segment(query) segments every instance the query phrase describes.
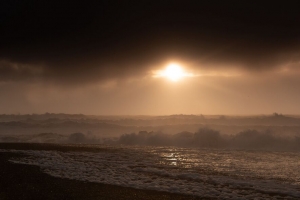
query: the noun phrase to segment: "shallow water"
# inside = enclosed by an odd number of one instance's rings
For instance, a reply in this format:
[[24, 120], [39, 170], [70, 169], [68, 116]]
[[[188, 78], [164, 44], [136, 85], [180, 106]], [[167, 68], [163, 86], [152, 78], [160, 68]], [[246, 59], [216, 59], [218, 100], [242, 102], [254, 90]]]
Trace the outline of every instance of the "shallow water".
[[35, 165], [40, 166], [44, 172], [53, 176], [57, 177], [124, 186], [145, 189], [149, 189], [207, 197], [215, 197], [221, 199], [300, 199], [300, 152], [282, 152], [260, 151], [232, 150], [210, 149], [195, 149], [171, 147], [146, 147], [90, 145], [80, 145], [85, 147], [87, 146], [96, 147], [104, 151], [95, 152], [79, 151], [59, 152], [61, 151], [13, 150], [1, 150], [6, 151], [23, 153], [28, 156], [21, 158], [12, 158], [10, 161], [15, 163]]

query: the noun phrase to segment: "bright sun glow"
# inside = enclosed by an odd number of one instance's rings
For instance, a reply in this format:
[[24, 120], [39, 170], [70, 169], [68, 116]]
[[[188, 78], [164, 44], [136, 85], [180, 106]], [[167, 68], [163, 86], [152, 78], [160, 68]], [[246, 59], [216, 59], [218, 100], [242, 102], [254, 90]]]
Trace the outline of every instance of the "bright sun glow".
[[178, 64], [174, 63], [170, 63], [172, 64], [167, 65], [167, 67], [163, 70], [157, 72], [155, 76], [156, 77], [164, 77], [170, 80], [175, 82], [178, 81], [184, 77], [188, 76], [192, 76], [192, 74], [190, 74], [186, 73], [182, 67]]
[[172, 64], [168, 65], [166, 69], [163, 71], [163, 75], [169, 79], [173, 81], [177, 81], [183, 77], [184, 75], [183, 69], [177, 64]]

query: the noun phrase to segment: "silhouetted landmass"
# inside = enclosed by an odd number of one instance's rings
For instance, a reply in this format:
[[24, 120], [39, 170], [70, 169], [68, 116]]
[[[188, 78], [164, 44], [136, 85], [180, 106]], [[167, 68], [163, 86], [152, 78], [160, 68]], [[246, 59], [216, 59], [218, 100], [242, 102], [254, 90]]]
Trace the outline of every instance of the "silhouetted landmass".
[[234, 135], [225, 135], [220, 133], [219, 131], [208, 128], [202, 128], [194, 133], [188, 132], [187, 131], [178, 133], [173, 135], [170, 135], [159, 132], [152, 132], [140, 131], [138, 134], [134, 133], [128, 134], [124, 134], [120, 137], [118, 142], [121, 144], [132, 145], [166, 146], [192, 147], [199, 148], [216, 148], [239, 149], [267, 150], [285, 150], [300, 151], [300, 136], [289, 137], [273, 134], [275, 132], [269, 131], [246, 130]]
[[154, 126], [161, 125], [184, 124], [204, 123], [205, 124], [233, 125], [300, 125], [300, 116], [292, 116], [275, 113], [271, 115], [251, 116], [242, 116], [206, 115], [208, 116], [200, 115], [181, 115], [159, 116], [97, 116], [78, 114], [66, 114], [44, 113], [46, 114], [8, 115], [4, 114], [0, 115], [0, 122], [9, 125], [21, 125], [21, 122], [27, 124], [48, 124], [71, 123], [77, 122], [78, 123], [103, 123], [119, 125], [130, 126], [148, 126], [146, 125]]
[[294, 149], [298, 142], [300, 135], [300, 116], [288, 116], [276, 113], [271, 115], [259, 116], [226, 116], [222, 115], [216, 116], [192, 115], [149, 116], [93, 116], [80, 114], [76, 115], [46, 113], [41, 115], [0, 115], [0, 142], [61, 143], [68, 143], [115, 144], [117, 143], [131, 145], [168, 145], [196, 147], [206, 147], [263, 148], [265, 147], [286, 149], [287, 145], [290, 149]]

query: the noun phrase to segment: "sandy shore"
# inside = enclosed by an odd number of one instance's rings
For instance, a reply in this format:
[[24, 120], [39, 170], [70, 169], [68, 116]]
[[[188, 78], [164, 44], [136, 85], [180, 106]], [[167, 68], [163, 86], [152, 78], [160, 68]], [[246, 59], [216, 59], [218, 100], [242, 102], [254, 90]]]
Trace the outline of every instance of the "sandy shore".
[[[13, 153], [0, 153], [0, 200], [11, 199], [41, 199], [45, 200], [50, 199], [110, 199], [110, 200], [117, 199], [140, 199], [151, 200], [157, 199], [174, 200], [178, 199], [182, 200], [189, 199], [203, 199], [189, 196], [156, 191], [136, 189], [97, 183], [94, 183], [58, 178], [51, 176], [41, 172], [39, 167], [35, 166], [15, 164], [8, 161], [9, 157], [23, 156]], [[37, 150], [77, 151], [100, 151], [96, 148], [88, 148], [84, 149], [81, 147], [68, 147], [52, 144], [22, 144], [18, 143], [14, 144], [0, 143], [0, 149]]]

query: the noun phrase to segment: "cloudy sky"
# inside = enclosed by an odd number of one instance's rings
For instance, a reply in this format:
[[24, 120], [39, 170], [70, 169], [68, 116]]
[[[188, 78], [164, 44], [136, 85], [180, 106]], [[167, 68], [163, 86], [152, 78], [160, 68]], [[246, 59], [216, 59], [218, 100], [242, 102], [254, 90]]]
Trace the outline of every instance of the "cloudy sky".
[[[58, 112], [106, 115], [127, 114], [163, 115], [168, 114], [223, 114], [238, 115], [269, 114], [276, 112], [287, 114], [300, 114], [300, 12], [296, 5], [287, 1], [279, 3], [265, 4], [260, 1], [203, 1], [207, 3], [183, 1], [81, 1], [1, 0], [0, 8], [0, 113], [30, 113]], [[181, 77], [179, 81], [173, 81], [163, 76], [156, 76], [171, 63], [181, 67], [182, 73], [190, 75]]]

